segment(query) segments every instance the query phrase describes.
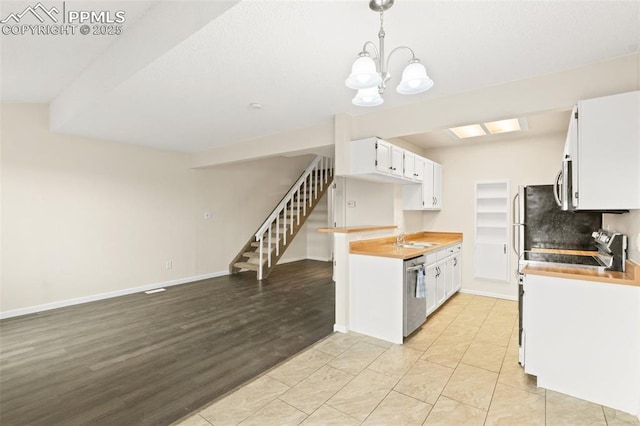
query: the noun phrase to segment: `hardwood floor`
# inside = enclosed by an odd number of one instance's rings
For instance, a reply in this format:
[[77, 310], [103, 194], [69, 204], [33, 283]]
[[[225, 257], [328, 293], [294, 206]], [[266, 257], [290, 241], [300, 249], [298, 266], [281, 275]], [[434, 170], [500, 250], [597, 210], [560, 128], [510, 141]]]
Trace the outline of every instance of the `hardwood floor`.
[[111, 425], [168, 424], [199, 408], [331, 333], [333, 328], [335, 295], [331, 263], [306, 260], [278, 266], [262, 284], [256, 282], [254, 273], [243, 273], [167, 288], [166, 292], [149, 295], [141, 293], [14, 318], [0, 321], [0, 425], [107, 424]]

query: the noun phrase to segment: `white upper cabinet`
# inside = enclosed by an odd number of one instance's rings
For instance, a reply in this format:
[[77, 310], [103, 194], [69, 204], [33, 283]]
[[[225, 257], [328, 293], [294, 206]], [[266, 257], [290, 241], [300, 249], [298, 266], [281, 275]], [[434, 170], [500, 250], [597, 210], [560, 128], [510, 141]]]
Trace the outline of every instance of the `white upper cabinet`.
[[569, 155], [572, 165], [572, 191], [571, 196], [573, 208], [580, 210], [611, 210], [640, 209], [640, 91], [638, 91], [580, 101], [571, 116], [571, 122], [564, 155]]
[[422, 185], [408, 185], [403, 188], [403, 202], [404, 210], [440, 210], [442, 207], [442, 166], [428, 159], [421, 158], [422, 164], [421, 168], [423, 176]]
[[404, 172], [403, 176], [407, 179], [411, 179], [411, 180], [415, 179], [416, 173], [415, 169], [416, 155], [409, 152], [404, 152]]
[[427, 160], [424, 158], [416, 155], [415, 157], [414, 155], [414, 176], [413, 178], [417, 181], [422, 182], [424, 178], [424, 165]]
[[404, 153], [404, 177], [413, 181], [419, 182], [423, 182], [424, 168], [424, 164], [426, 160], [422, 157], [406, 150]]
[[[422, 166], [424, 159], [416, 154], [412, 153], [379, 138], [373, 137], [351, 142], [351, 177], [382, 182], [405, 184], [420, 182], [422, 178]], [[420, 169], [416, 170], [417, 165]]]
[[403, 173], [404, 165], [403, 163], [404, 159], [404, 150], [394, 145], [391, 145], [391, 166], [389, 171], [391, 175], [399, 177], [404, 177]]
[[[373, 143], [374, 163], [375, 170], [383, 174], [388, 174], [392, 168], [391, 163], [391, 145], [388, 143], [380, 140]], [[358, 163], [364, 170], [370, 161], [370, 147], [360, 147], [367, 149], [366, 153], [361, 149], [357, 150], [360, 156], [356, 158]]]

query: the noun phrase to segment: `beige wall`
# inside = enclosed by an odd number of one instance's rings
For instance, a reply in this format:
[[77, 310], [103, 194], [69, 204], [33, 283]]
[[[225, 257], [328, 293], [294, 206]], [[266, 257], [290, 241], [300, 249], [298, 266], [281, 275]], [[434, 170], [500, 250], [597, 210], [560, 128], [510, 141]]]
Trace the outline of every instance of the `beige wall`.
[[[257, 230], [265, 219], [312, 160], [311, 155], [293, 158], [276, 157], [195, 170], [198, 218], [196, 230], [197, 237], [196, 274], [226, 270], [229, 263], [239, 250]], [[287, 251], [282, 260], [306, 258], [306, 229], [301, 229], [295, 241]], [[212, 220], [202, 220], [206, 211], [212, 212]]]
[[[51, 133], [48, 127], [48, 107], [44, 105], [2, 105], [2, 126], [2, 249], [3, 265], [0, 309], [4, 311], [88, 296], [193, 275], [195, 262], [194, 192], [193, 179], [187, 155], [129, 145], [117, 144]], [[173, 268], [167, 271], [164, 263], [172, 260]]]
[[394, 204], [395, 184], [386, 183], [372, 182], [365, 180], [347, 177], [345, 180], [345, 186], [346, 202], [355, 202], [355, 207], [346, 207], [345, 212], [346, 221], [345, 226], [379, 225], [391, 225], [396, 224], [396, 213]]
[[[194, 277], [225, 274], [230, 261], [307, 165], [312, 157], [277, 157], [205, 169], [191, 169], [189, 155], [185, 154], [53, 133], [49, 131], [48, 105], [3, 104], [1, 128], [1, 232], [0, 313], [15, 312], [44, 307], [52, 307], [108, 295], [122, 294], [141, 287], [189, 281]], [[307, 254], [307, 232], [303, 229], [282, 260], [305, 258]], [[213, 220], [204, 221], [204, 211], [212, 212]], [[165, 269], [166, 261], [172, 261], [172, 269]]]
[[512, 198], [520, 185], [552, 184], [558, 169], [558, 159], [562, 157], [565, 135], [559, 134], [554, 136], [514, 142], [487, 143], [480, 145], [469, 144], [460, 147], [436, 149], [426, 151], [426, 157], [443, 164], [443, 209], [439, 212], [423, 212], [423, 225], [425, 230], [462, 232], [464, 237], [462, 260], [463, 264], [462, 275], [463, 289], [472, 291], [509, 297], [517, 297], [517, 283], [515, 272], [517, 265], [516, 255], [511, 250], [511, 283], [474, 279], [474, 183], [479, 180], [509, 179]]

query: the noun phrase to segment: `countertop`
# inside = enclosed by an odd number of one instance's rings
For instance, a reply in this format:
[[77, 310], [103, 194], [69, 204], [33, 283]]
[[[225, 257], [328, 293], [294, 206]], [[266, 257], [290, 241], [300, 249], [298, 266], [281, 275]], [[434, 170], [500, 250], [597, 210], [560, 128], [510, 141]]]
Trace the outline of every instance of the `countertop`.
[[351, 233], [368, 232], [381, 230], [394, 229], [398, 227], [394, 225], [387, 226], [369, 225], [364, 226], [344, 227], [320, 228], [318, 228], [318, 232], [331, 233], [345, 233], [343, 234]]
[[396, 236], [385, 237], [351, 242], [350, 247], [350, 253], [364, 255], [402, 259], [407, 259], [431, 252], [437, 251], [457, 243], [461, 243], [463, 239], [463, 233], [437, 232], [419, 232], [412, 234], [405, 235], [405, 243], [416, 242], [429, 242], [438, 244], [431, 247], [419, 248], [405, 248], [395, 246], [396, 240]]
[[[640, 287], [640, 265], [627, 261], [625, 265], [625, 272], [609, 271], [599, 271], [586, 268], [574, 267], [566, 268], [554, 266], [530, 265], [524, 266], [522, 273], [527, 274], [549, 276], [554, 277], [590, 281], [613, 284], [631, 285]], [[591, 255], [597, 255], [598, 252], [548, 249], [534, 249], [534, 251], [564, 254]]]

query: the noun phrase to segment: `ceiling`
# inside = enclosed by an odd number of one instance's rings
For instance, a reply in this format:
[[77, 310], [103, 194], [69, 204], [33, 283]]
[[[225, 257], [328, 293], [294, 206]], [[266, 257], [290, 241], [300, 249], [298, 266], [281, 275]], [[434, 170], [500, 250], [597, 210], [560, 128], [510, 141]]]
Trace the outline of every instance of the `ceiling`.
[[[368, 9], [368, 1], [262, 0], [200, 2], [187, 1], [69, 1], [64, 2], [65, 9], [123, 11], [127, 14], [121, 35], [84, 35], [60, 36], [0, 35], [0, 97], [3, 102], [51, 102], [51, 127], [55, 131], [185, 152], [197, 152], [250, 139], [327, 122], [340, 112], [356, 115], [371, 111], [350, 105], [355, 92], [343, 86], [352, 62], [366, 40], [376, 40], [380, 17]], [[408, 55], [400, 51], [389, 63], [392, 79], [381, 110], [598, 62], [637, 51], [640, 43], [640, 1], [420, 1], [398, 0], [385, 15], [387, 52], [400, 45], [410, 46], [425, 65], [435, 85], [428, 93], [403, 97], [394, 90]], [[555, 112], [548, 117], [530, 118], [529, 134], [551, 132], [561, 118]], [[403, 138], [425, 146], [439, 146], [450, 136], [436, 132]], [[2, 0], [0, 18], [19, 12], [36, 2]], [[42, 1], [44, 6], [62, 8], [62, 2]], [[249, 108], [252, 102], [262, 103], [262, 109]]]

